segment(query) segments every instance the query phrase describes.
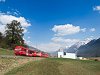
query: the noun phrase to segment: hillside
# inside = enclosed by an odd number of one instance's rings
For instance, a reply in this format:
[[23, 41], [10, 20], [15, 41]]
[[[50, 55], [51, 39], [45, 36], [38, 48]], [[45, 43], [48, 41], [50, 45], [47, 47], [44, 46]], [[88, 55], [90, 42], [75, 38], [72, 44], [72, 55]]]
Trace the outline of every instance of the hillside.
[[5, 75], [100, 75], [100, 62], [96, 61], [91, 61], [87, 60], [89, 61], [84, 60], [86, 61], [78, 60], [64, 59], [60, 59], [50, 58], [48, 59], [46, 59], [38, 61], [33, 61], [19, 67], [17, 67], [6, 73]]
[[11, 50], [0, 48], [0, 55], [14, 55], [14, 51], [12, 50]]
[[87, 45], [80, 46], [77, 52], [78, 57], [79, 56], [88, 57], [100, 57], [100, 38], [96, 40], [95, 39], [86, 44]]
[[[7, 56], [1, 57], [0, 55], [0, 75], [5, 75], [6, 72], [8, 72], [14, 68], [19, 67], [29, 62], [34, 61], [40, 60], [44, 58], [38, 58], [36, 57], [32, 58], [34, 57], [30, 57], [16, 56], [11, 56], [5, 57]], [[10, 75], [10, 74], [9, 73], [9, 75]], [[22, 74], [21, 73], [21, 75], [22, 75]]]
[[92, 40], [90, 39], [86, 39], [82, 41], [80, 41], [76, 43], [70, 47], [64, 50], [65, 51], [69, 53], [75, 53], [78, 49], [79, 47], [86, 44]]

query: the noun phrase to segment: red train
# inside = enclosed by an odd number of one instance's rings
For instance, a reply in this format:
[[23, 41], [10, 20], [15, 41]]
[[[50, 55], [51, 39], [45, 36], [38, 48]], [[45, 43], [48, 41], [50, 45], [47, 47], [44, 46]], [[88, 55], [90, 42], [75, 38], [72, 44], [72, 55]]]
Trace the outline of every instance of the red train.
[[39, 52], [35, 50], [31, 50], [28, 48], [26, 48], [22, 46], [16, 46], [14, 50], [15, 55], [25, 56], [36, 57], [48, 57], [48, 54], [47, 53], [41, 52], [39, 50]]

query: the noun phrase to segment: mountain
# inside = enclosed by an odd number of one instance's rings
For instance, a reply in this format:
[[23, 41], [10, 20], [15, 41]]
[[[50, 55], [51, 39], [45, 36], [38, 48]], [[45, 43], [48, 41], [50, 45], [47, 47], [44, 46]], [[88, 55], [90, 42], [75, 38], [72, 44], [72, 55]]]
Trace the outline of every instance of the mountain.
[[27, 47], [31, 50], [39, 51], [37, 52], [42, 51], [34, 47], [30, 46]]
[[79, 47], [77, 52], [77, 56], [84, 57], [99, 57], [100, 55], [100, 38], [98, 39], [96, 39], [92, 40], [88, 43]]
[[34, 51], [39, 52], [48, 53], [46, 52], [45, 52], [41, 50], [40, 50], [37, 48], [30, 46], [26, 47], [30, 49], [30, 50], [34, 50]]
[[75, 53], [77, 51], [79, 47], [88, 43], [91, 39], [86, 39], [86, 40], [78, 42], [73, 45], [67, 49], [63, 50], [69, 53]]

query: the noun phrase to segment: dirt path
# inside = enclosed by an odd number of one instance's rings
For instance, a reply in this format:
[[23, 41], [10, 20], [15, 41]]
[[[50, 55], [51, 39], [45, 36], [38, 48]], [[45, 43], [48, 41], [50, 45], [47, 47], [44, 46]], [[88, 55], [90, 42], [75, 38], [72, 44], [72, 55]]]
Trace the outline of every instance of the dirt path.
[[19, 57], [15, 56], [0, 56], [0, 75], [3, 75], [7, 72], [11, 70], [16, 67], [18, 67], [32, 61], [37, 61], [45, 58], [33, 57], [23, 57], [17, 56]]

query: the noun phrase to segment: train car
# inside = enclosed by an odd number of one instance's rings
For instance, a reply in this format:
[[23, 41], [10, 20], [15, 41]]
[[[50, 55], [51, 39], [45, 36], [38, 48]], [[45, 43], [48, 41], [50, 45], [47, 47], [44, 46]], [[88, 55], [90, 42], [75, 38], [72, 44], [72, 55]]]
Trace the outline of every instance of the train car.
[[26, 55], [26, 51], [28, 49], [22, 46], [16, 46], [14, 50], [15, 55]]
[[22, 46], [16, 46], [14, 50], [15, 55], [24, 56], [37, 57], [48, 57], [48, 54], [46, 54], [42, 52], [38, 52], [35, 50], [31, 50], [28, 48], [26, 48]]

